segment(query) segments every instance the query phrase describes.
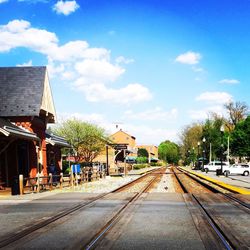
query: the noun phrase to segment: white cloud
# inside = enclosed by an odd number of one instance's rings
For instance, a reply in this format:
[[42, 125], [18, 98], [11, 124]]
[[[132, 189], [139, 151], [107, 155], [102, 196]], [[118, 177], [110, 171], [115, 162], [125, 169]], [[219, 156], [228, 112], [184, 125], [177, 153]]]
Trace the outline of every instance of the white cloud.
[[177, 129], [168, 129], [159, 127], [157, 128], [152, 129], [152, 127], [150, 126], [142, 125], [138, 126], [130, 124], [128, 124], [123, 126], [122, 130], [126, 131], [128, 133], [136, 137], [136, 143], [139, 144], [153, 144], [157, 146], [163, 141], [168, 140], [175, 141], [179, 140], [178, 139]]
[[78, 73], [82, 76], [82, 80], [87, 79], [83, 82], [88, 82], [88, 84], [97, 84], [105, 82], [111, 82], [115, 81], [120, 75], [122, 75], [125, 71], [126, 70], [116, 65], [112, 65], [111, 63], [106, 60], [93, 60], [87, 59], [83, 61], [76, 63], [75, 68]]
[[136, 113], [131, 110], [126, 111], [124, 115], [124, 119], [144, 120], [163, 121], [172, 121], [177, 118], [178, 114], [178, 112], [177, 108], [174, 108], [168, 111], [164, 111], [161, 107], [155, 107], [157, 108], [147, 110], [143, 112], [140, 112]]
[[58, 40], [55, 34], [47, 31], [33, 28], [30, 27], [30, 23], [24, 20], [14, 20], [5, 25], [0, 26], [0, 52], [7, 52], [13, 48], [20, 47], [25, 47], [40, 53], [47, 54], [57, 48], [57, 44]]
[[86, 114], [76, 112], [74, 113], [59, 113], [58, 116], [58, 122], [60, 123], [65, 121], [69, 119], [73, 119], [73, 118], [84, 121], [96, 124], [102, 124], [106, 123], [104, 116], [101, 114], [96, 113]]
[[63, 1], [61, 0], [59, 1], [54, 5], [53, 10], [58, 14], [63, 14], [67, 16], [68, 15], [76, 11], [79, 7], [79, 5], [75, 2], [77, 1]]
[[0, 0], [0, 4], [3, 3], [8, 2], [8, 0]]
[[215, 113], [221, 116], [224, 116], [226, 111], [225, 110], [223, 105], [215, 105], [207, 107], [206, 107], [203, 109], [196, 110], [192, 110], [188, 111], [190, 117], [194, 120], [203, 120], [209, 118], [209, 117], [211, 113]]
[[175, 61], [183, 64], [187, 64], [194, 65], [199, 63], [199, 61], [201, 58], [202, 57], [200, 53], [189, 51], [185, 53], [178, 56], [177, 57], [175, 60]]
[[194, 72], [204, 72], [204, 69], [200, 67], [193, 66], [192, 69]]
[[122, 56], [120, 56], [116, 58], [116, 63], [121, 64], [119, 63], [129, 64], [134, 62], [134, 59], [128, 59]]
[[22, 64], [18, 64], [16, 65], [17, 67], [28, 66], [32, 66], [33, 64], [32, 65], [32, 60], [29, 60], [29, 61]]
[[238, 84], [241, 82], [239, 80], [235, 79], [222, 79], [224, 80], [220, 80], [219, 83], [224, 84]]
[[[33, 28], [29, 22], [24, 20], [12, 20], [8, 24], [0, 26], [0, 52], [7, 52], [14, 48], [22, 47], [42, 54], [48, 57], [48, 68], [50, 77], [57, 77], [63, 80], [67, 80], [75, 83], [74, 88], [83, 92], [88, 101], [96, 102], [102, 100], [111, 102], [127, 104], [130, 102], [137, 102], [150, 100], [152, 96], [149, 90], [142, 85], [137, 83], [118, 88], [108, 88], [106, 84], [114, 83], [121, 75], [125, 73], [125, 69], [119, 64], [112, 64], [110, 57], [111, 52], [104, 48], [91, 48], [87, 42], [82, 40], [70, 41], [64, 44], [60, 45], [56, 34], [43, 29]], [[128, 63], [130, 59], [125, 59], [125, 57], [121, 57], [118, 61]]]
[[232, 100], [232, 95], [229, 94], [225, 92], [205, 92], [196, 97], [197, 102], [198, 101], [204, 101], [209, 103], [213, 103], [222, 104], [226, 103]]
[[128, 84], [128, 85], [124, 87], [119, 89], [109, 88], [104, 85], [106, 84], [89, 84], [86, 80], [85, 78], [78, 78], [75, 84], [76, 89], [82, 91], [85, 95], [87, 100], [91, 102], [98, 102], [107, 101], [122, 104], [127, 104], [141, 102], [150, 100], [152, 97], [151, 93], [150, 93], [149, 89], [138, 83]]

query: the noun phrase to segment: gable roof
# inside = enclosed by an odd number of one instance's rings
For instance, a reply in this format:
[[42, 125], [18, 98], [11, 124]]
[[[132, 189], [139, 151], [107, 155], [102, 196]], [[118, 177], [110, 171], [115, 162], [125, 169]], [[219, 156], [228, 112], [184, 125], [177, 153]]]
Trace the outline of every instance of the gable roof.
[[39, 116], [42, 110], [48, 117], [50, 122], [54, 122], [55, 110], [51, 91], [46, 67], [42, 66], [40, 67], [0, 67], [0, 117], [27, 116]]
[[111, 137], [116, 135], [117, 134], [122, 133], [130, 137], [135, 140], [137, 138], [133, 136], [128, 134], [128, 133], [125, 132], [121, 129], [119, 130], [110, 136]]

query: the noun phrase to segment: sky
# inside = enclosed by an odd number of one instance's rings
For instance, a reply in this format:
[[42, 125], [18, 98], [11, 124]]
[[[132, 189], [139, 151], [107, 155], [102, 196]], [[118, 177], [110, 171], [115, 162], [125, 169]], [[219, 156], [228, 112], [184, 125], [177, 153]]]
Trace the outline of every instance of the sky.
[[225, 116], [224, 104], [230, 101], [240, 101], [250, 105], [250, 70], [249, 66], [250, 44], [250, 0], [212, 0], [208, 1], [186, 0], [108, 0], [55, 1], [43, 0], [0, 0], [0, 67], [11, 66], [47, 66], [57, 114], [57, 121], [61, 122], [71, 118], [75, 118], [96, 124], [104, 128], [110, 134], [120, 129], [136, 137], [137, 144], [158, 144], [163, 141], [170, 140], [178, 143], [180, 134], [184, 127], [193, 123], [203, 121], [208, 118], [211, 111]]

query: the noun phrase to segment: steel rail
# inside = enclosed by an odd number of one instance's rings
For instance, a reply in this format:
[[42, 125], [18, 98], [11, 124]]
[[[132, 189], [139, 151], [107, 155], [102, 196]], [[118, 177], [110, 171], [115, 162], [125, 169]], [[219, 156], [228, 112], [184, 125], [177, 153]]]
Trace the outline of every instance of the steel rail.
[[127, 209], [144, 193], [152, 184], [158, 177], [157, 175], [152, 178], [152, 179], [141, 191], [137, 193], [121, 208], [119, 210], [113, 217], [111, 220], [107, 222], [105, 226], [86, 244], [84, 245], [82, 249], [84, 249], [88, 250], [92, 249], [105, 234], [108, 233], [109, 229], [117, 223]]
[[118, 192], [122, 189], [127, 186], [132, 185], [138, 181], [139, 180], [144, 178], [148, 175], [152, 174], [155, 170], [156, 171], [160, 169], [153, 169], [134, 180], [128, 183], [109, 192], [101, 194], [87, 202], [81, 202], [78, 204], [60, 212], [57, 214], [36, 224], [29, 227], [17, 233], [13, 234], [9, 234], [9, 236], [5, 236], [5, 239], [1, 240], [0, 241], [0, 248], [2, 248], [14, 242], [19, 240], [24, 237], [60, 219], [76, 211], [91, 205], [92, 204], [98, 200], [112, 193]]
[[[233, 244], [223, 232], [217, 224], [209, 214], [203, 206], [195, 196], [196, 195], [191, 194], [193, 198], [193, 199], [197, 205], [197, 206], [205, 217], [207, 221], [213, 230], [219, 238], [226, 249], [230, 250], [231, 249], [236, 249], [234, 245]], [[181, 187], [185, 188], [182, 190], [186, 193], [188, 193], [187, 189], [185, 187], [179, 178], [175, 171], [173, 171], [174, 174], [177, 180], [181, 186]]]
[[[250, 204], [247, 203], [227, 193], [224, 193], [214, 187], [209, 185], [209, 184], [203, 182], [200, 178], [189, 173], [183, 170], [178, 168], [178, 170], [184, 173], [194, 180], [210, 189], [211, 191], [219, 193], [229, 200], [232, 201], [236, 202], [245, 208], [249, 209], [247, 211], [249, 214], [250, 212]], [[228, 191], [228, 189], [214, 183], [211, 184], [218, 186], [220, 188]], [[205, 181], [209, 182], [208, 180]], [[245, 209], [244, 211], [246, 211]]]

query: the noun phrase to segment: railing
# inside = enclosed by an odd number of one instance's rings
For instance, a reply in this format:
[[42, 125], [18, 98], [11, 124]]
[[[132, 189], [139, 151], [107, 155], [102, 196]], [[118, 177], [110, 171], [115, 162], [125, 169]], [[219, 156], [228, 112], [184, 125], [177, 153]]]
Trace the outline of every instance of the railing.
[[[57, 189], [62, 189], [68, 187], [68, 188], [81, 185], [87, 182], [98, 180], [101, 178], [105, 178], [105, 173], [106, 172], [102, 171], [92, 170], [94, 171], [84, 171], [79, 174], [74, 174], [72, 173], [68, 174], [52, 175], [51, 173], [47, 176], [38, 176], [33, 178], [25, 177], [24, 179], [23, 175], [19, 175], [19, 179], [17, 180], [16, 181], [16, 187], [12, 186], [12, 188], [20, 189], [19, 190], [19, 192], [15, 194], [21, 193], [20, 194], [24, 194], [34, 192], [39, 192]], [[14, 182], [15, 184], [15, 179]]]

